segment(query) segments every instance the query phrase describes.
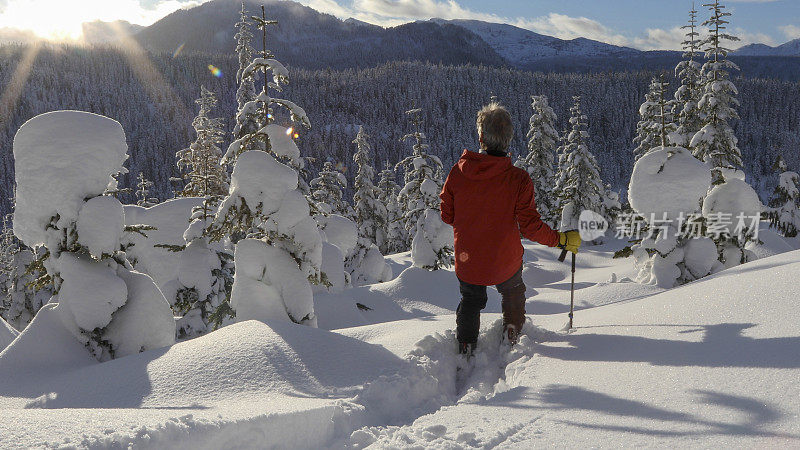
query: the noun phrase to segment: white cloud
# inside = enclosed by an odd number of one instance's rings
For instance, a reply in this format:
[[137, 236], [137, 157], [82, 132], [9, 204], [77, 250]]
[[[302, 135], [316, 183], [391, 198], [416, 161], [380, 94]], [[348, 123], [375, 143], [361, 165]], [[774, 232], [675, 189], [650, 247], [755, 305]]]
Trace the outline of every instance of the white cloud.
[[789, 40], [800, 38], [800, 26], [792, 25], [787, 25], [779, 27], [779, 28], [785, 35]]
[[549, 15], [532, 19], [519, 18], [508, 23], [542, 34], [553, 36], [563, 39], [571, 39], [582, 37], [618, 45], [630, 45], [631, 43], [629, 39], [623, 35], [618, 33], [599, 22], [585, 17], [575, 17], [554, 13], [550, 13]]

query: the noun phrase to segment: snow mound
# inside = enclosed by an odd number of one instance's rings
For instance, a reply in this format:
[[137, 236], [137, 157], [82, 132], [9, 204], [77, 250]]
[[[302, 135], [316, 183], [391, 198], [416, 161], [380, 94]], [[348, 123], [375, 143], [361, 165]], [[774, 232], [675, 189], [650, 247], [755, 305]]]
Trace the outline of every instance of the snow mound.
[[6, 322], [0, 317], [0, 353], [17, 337], [19, 333]]
[[338, 247], [344, 256], [348, 255], [355, 249], [357, 242], [357, 225], [351, 220], [338, 214], [331, 214], [326, 216], [320, 216], [316, 217], [321, 230], [324, 234], [324, 239], [328, 242]]
[[62, 228], [78, 219], [78, 213], [86, 199], [100, 195], [114, 181], [112, 175], [118, 173], [127, 157], [127, 146], [122, 126], [115, 120], [91, 113], [76, 111], [54, 111], [36, 116], [22, 125], [15, 136], [13, 145], [16, 182], [16, 206], [14, 214], [14, 232], [28, 247], [46, 243], [45, 227], [56, 213], [59, 217], [58, 228]]
[[739, 222], [738, 216], [743, 215], [744, 219], [744, 225], [750, 226], [751, 218], [761, 214], [762, 206], [757, 193], [748, 183], [740, 179], [732, 178], [721, 184], [715, 186], [708, 194], [703, 205], [703, 214], [708, 220], [710, 226], [715, 226], [731, 235], [736, 235]]
[[634, 210], [649, 220], [653, 213], [659, 220], [665, 212], [667, 217], [674, 220], [682, 213], [687, 214], [699, 211], [702, 198], [705, 196], [711, 183], [711, 173], [707, 165], [693, 157], [688, 150], [678, 147], [671, 147], [652, 151], [641, 157], [635, 164], [629, 186], [629, 201]]
[[[59, 305], [67, 310], [77, 325], [84, 330], [92, 330], [105, 327], [112, 319], [112, 315], [115, 311], [126, 303], [128, 292], [125, 282], [117, 276], [116, 272], [106, 264], [98, 262], [85, 256], [77, 256], [71, 253], [63, 253], [58, 262], [61, 274], [64, 281], [59, 292]], [[79, 335], [75, 335], [79, 339], [84, 339]]]
[[97, 259], [101, 258], [103, 254], [111, 255], [119, 248], [124, 226], [124, 213], [122, 204], [116, 198], [109, 196], [98, 196], [87, 201], [80, 210], [77, 221], [78, 242], [87, 248], [92, 256]]
[[136, 233], [128, 233], [125, 240], [133, 245], [125, 251], [137, 270], [150, 275], [170, 302], [174, 302], [181, 256], [181, 252], [172, 252], [165, 248], [154, 246], [158, 244], [173, 245], [185, 245], [183, 235], [189, 225], [192, 209], [202, 204], [202, 198], [187, 197], [169, 200], [149, 208], [132, 205], [124, 205], [125, 225], [132, 225], [143, 224], [157, 228], [153, 230], [144, 231], [146, 237]]

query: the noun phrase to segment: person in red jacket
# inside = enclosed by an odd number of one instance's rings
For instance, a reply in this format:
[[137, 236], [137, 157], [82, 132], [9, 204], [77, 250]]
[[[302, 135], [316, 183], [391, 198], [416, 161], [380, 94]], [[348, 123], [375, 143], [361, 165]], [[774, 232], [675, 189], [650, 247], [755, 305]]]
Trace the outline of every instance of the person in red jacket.
[[499, 104], [493, 103], [478, 111], [477, 128], [481, 149], [479, 153], [465, 150], [449, 173], [441, 193], [441, 217], [444, 222], [453, 226], [454, 240], [455, 273], [460, 283], [461, 300], [456, 312], [457, 337], [460, 353], [470, 355], [476, 346], [480, 325], [480, 312], [487, 304], [486, 286], [495, 285], [502, 297], [504, 337], [512, 345], [516, 342], [525, 320], [525, 287], [522, 277], [522, 261], [523, 251], [520, 234], [527, 239], [552, 247], [558, 247], [577, 253], [581, 240], [578, 231], [557, 232], [542, 221], [535, 204], [533, 183], [527, 172], [512, 165], [508, 150], [513, 134], [513, 126], [509, 112]]

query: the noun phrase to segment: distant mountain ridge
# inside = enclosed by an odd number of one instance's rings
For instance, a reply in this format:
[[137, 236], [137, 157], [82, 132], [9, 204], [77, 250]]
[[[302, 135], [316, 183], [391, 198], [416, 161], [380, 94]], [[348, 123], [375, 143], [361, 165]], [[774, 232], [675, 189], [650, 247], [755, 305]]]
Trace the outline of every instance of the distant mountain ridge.
[[[643, 53], [638, 50], [609, 44], [584, 38], [565, 40], [540, 34], [511, 25], [473, 20], [452, 20], [434, 19], [414, 22], [386, 28], [354, 19], [343, 20], [291, 1], [266, 0], [267, 17], [277, 19], [279, 23], [268, 32], [269, 47], [293, 64], [309, 68], [366, 67], [392, 60], [406, 59], [459, 64], [481, 64], [529, 68], [542, 60], [554, 58], [630, 56]], [[241, 0], [214, 0], [193, 8], [176, 11], [136, 34], [136, 38], [144, 47], [154, 51], [171, 52], [183, 44], [183, 51], [215, 53], [231, 53], [235, 47], [233, 26], [238, 20]], [[261, 2], [246, 0], [245, 7], [250, 14], [260, 13]], [[357, 60], [344, 61], [337, 57], [338, 53], [354, 54]]]
[[798, 38], [778, 46], [774, 47], [763, 44], [750, 44], [737, 49], [733, 54], [740, 56], [800, 56], [800, 38]]
[[432, 19], [435, 23], [457, 25], [469, 30], [478, 35], [499, 54], [512, 64], [523, 67], [545, 58], [568, 57], [590, 57], [634, 55], [642, 52], [632, 48], [617, 46], [584, 38], [565, 40], [541, 34], [511, 25], [473, 20], [452, 20]]

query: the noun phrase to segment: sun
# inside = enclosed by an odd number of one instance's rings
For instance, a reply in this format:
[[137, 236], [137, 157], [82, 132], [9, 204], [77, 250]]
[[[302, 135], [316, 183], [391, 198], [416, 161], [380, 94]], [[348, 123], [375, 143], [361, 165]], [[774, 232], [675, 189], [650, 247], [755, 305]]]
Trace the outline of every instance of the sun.
[[107, 0], [102, 1], [94, 0], [12, 0], [7, 3], [5, 10], [0, 15], [0, 27], [5, 26], [31, 31], [41, 38], [54, 41], [71, 41], [79, 40], [82, 35], [82, 23], [97, 19], [97, 12], [108, 7]]

